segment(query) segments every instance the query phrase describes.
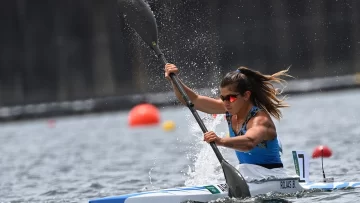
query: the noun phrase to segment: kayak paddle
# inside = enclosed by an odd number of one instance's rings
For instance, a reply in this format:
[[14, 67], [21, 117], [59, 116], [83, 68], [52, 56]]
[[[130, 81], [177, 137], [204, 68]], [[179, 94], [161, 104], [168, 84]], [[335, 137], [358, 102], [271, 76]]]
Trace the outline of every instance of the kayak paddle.
[[[158, 45], [158, 32], [156, 20], [151, 10], [150, 6], [146, 4], [143, 0], [118, 0], [118, 5], [121, 11], [124, 15], [130, 25], [138, 34], [142, 38], [144, 42], [150, 46], [156, 54], [158, 58], [162, 61], [163, 65], [167, 64], [167, 60], [161, 51]], [[248, 185], [243, 177], [239, 171], [225, 160], [214, 142], [209, 143], [221, 164], [224, 174], [229, 190], [229, 197], [242, 198], [249, 197], [251, 196]], [[171, 79], [181, 94], [187, 106], [190, 110], [195, 118], [201, 129], [204, 133], [208, 131], [194, 107], [193, 103], [191, 102], [183, 88], [177, 76], [173, 73], [169, 75]]]

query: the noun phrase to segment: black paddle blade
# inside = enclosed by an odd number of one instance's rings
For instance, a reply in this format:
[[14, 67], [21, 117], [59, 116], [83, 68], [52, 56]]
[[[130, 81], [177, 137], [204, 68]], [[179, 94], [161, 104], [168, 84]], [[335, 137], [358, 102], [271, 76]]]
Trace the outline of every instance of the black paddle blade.
[[243, 177], [237, 169], [230, 164], [224, 160], [221, 163], [226, 181], [229, 189], [229, 196], [231, 197], [238, 198], [242, 198], [251, 197], [251, 196], [248, 185]]
[[156, 21], [154, 15], [151, 10], [148, 4], [147, 4], [142, 0], [118, 0], [118, 5], [120, 10], [126, 19], [129, 24], [138, 34], [143, 40], [147, 44], [153, 49], [158, 43], [158, 33]]

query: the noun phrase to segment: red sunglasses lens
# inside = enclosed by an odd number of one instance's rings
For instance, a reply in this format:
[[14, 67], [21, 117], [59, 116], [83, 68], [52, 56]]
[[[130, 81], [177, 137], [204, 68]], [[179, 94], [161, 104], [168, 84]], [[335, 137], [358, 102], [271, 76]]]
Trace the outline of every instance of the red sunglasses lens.
[[237, 97], [235, 96], [229, 96], [229, 101], [232, 102], [236, 101], [237, 99]]
[[225, 96], [220, 96], [221, 100], [224, 101], [228, 101], [233, 102], [237, 100], [237, 95], [229, 95]]

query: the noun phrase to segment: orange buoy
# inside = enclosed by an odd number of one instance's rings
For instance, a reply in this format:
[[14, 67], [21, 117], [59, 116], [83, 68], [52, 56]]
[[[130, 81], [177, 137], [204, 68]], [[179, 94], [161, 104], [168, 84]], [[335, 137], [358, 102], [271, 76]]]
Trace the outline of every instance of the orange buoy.
[[128, 117], [128, 124], [133, 127], [138, 126], [151, 125], [155, 125], [159, 123], [160, 119], [159, 111], [158, 108], [151, 104], [141, 104], [137, 105], [130, 110]]

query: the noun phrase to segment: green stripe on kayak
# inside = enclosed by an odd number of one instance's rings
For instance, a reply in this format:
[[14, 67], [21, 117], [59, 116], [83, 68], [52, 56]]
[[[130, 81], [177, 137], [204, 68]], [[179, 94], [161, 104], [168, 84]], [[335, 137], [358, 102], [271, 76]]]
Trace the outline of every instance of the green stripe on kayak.
[[221, 192], [213, 185], [207, 185], [209, 186], [204, 186], [205, 188], [209, 190], [212, 194], [218, 194]]

